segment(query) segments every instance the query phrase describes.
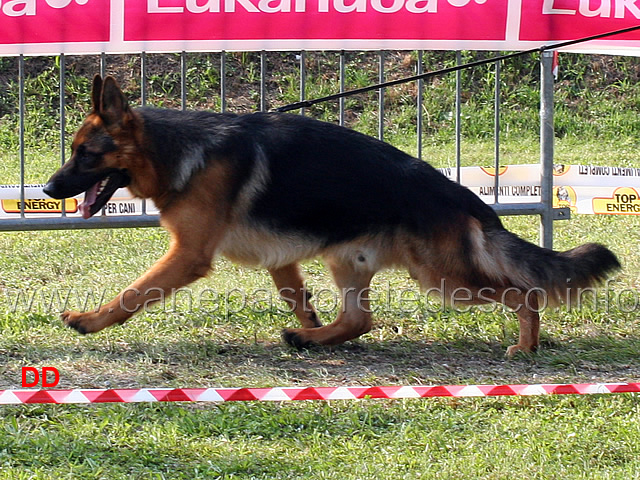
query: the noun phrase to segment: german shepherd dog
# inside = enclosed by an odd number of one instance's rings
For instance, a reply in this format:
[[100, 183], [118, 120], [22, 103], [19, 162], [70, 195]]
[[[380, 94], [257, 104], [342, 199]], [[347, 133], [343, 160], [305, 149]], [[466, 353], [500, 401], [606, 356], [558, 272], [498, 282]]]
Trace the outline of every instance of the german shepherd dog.
[[[313, 344], [335, 345], [357, 337], [372, 329], [368, 290], [373, 274], [386, 267], [404, 267], [423, 288], [437, 288], [447, 302], [473, 304], [500, 302], [517, 311], [520, 326], [519, 343], [508, 348], [507, 355], [534, 351], [539, 343], [539, 306], [548, 301], [562, 303], [579, 289], [591, 287], [621, 266], [613, 253], [602, 245], [586, 244], [565, 252], [543, 249], [507, 231], [494, 211], [469, 190], [452, 181], [430, 166], [381, 141], [339, 126], [292, 114], [260, 113], [240, 115], [130, 107], [114, 78], [95, 76], [92, 92], [93, 109], [73, 138], [71, 159], [51, 177], [44, 190], [51, 198], [67, 198], [86, 192], [80, 210], [86, 219], [100, 211], [118, 187], [126, 187], [137, 197], [151, 199], [161, 212], [161, 223], [171, 234], [170, 250], [148, 271], [114, 299], [96, 311], [83, 313], [68, 311], [61, 314], [64, 323], [82, 333], [96, 332], [126, 319], [158, 298], [158, 291], [168, 294], [208, 274], [217, 253], [237, 262], [267, 267], [282, 297], [303, 326], [282, 331], [283, 340], [301, 349]], [[315, 313], [298, 262], [318, 256], [323, 256], [341, 293], [342, 306], [334, 322], [323, 327]]]

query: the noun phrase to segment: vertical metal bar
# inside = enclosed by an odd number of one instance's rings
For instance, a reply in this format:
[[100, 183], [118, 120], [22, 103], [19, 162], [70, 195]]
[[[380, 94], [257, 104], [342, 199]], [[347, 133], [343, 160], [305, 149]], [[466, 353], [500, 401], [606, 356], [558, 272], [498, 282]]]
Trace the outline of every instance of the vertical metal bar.
[[65, 162], [65, 141], [66, 119], [65, 111], [66, 101], [66, 97], [65, 93], [66, 89], [66, 60], [64, 54], [59, 54], [59, 99], [60, 133], [59, 137], [60, 141], [60, 162], [62, 166]]
[[499, 177], [500, 167], [500, 101], [501, 97], [500, 82], [501, 64], [498, 60], [495, 64], [494, 108], [494, 167], [495, 171], [494, 182], [494, 203], [499, 203], [499, 187], [500, 181]]
[[[306, 51], [300, 51], [300, 102], [304, 101], [306, 98]], [[300, 109], [300, 115], [305, 115], [305, 109], [304, 107]]]
[[186, 79], [187, 75], [187, 63], [186, 52], [182, 51], [180, 55], [181, 77], [181, 110], [185, 112], [187, 105], [187, 83]]
[[[344, 50], [340, 51], [339, 66], [339, 73], [340, 93], [343, 93], [345, 90], [346, 58], [346, 54]], [[339, 124], [344, 127], [345, 121], [345, 98], [341, 97], [339, 100]]]
[[[65, 151], [66, 147], [65, 143], [66, 121], [66, 114], [65, 110], [66, 102], [66, 59], [64, 54], [59, 54], [59, 107], [60, 129], [59, 139], [60, 145], [60, 162], [63, 166], [65, 162]], [[61, 202], [61, 215], [66, 217], [66, 200], [62, 199]]]
[[554, 106], [554, 79], [552, 71], [553, 51], [547, 50], [542, 53], [540, 61], [541, 69], [541, 81], [540, 94], [541, 98], [540, 119], [541, 190], [541, 202], [543, 206], [543, 212], [541, 216], [540, 235], [540, 244], [546, 248], [552, 248], [553, 242], [553, 211], [552, 200], [553, 178], [554, 138], [554, 126], [553, 122]]
[[[383, 141], [384, 137], [384, 88], [380, 88], [378, 91], [379, 113], [378, 126], [378, 138]], [[385, 78], [384, 66], [385, 56], [385, 52], [380, 50], [379, 55], [379, 70], [378, 79], [379, 83], [383, 83]]]
[[[107, 65], [106, 54], [105, 52], [101, 52], [99, 59], [99, 68], [100, 76], [104, 79], [106, 75]], [[67, 200], [63, 200], [63, 212], [62, 216], [64, 217], [66, 216], [65, 207], [66, 206], [64, 202]], [[104, 217], [105, 216], [105, 212], [104, 208], [100, 214], [100, 215]], [[143, 210], [144, 208], [144, 200], [143, 202]]]
[[260, 51], [260, 111], [264, 112], [267, 110], [266, 91], [266, 78], [267, 72], [266, 51]]
[[[141, 105], [146, 107], [147, 101], [147, 59], [146, 52], [142, 51], [141, 54]], [[146, 213], [146, 199], [143, 199], [141, 207], [142, 213], [144, 216]], [[103, 214], [105, 212], [103, 208]]]
[[[422, 113], [423, 107], [423, 102], [424, 80], [419, 78], [417, 85], [417, 97], [416, 101], [417, 113], [417, 154], [418, 158], [422, 160], [422, 152], [423, 146], [422, 142], [423, 130], [423, 117]], [[423, 72], [423, 50], [417, 50], [417, 75], [421, 75]]]
[[142, 52], [141, 55], [141, 105], [146, 107], [147, 101], [147, 59], [146, 52]]
[[[461, 85], [462, 81], [461, 76], [461, 70], [456, 71], [456, 81], [455, 86], [456, 90], [455, 95], [455, 147], [456, 169], [456, 181], [460, 184], [461, 176], [461, 101]], [[462, 62], [461, 52], [456, 50], [456, 65], [459, 66]]]
[[20, 216], [24, 219], [25, 183], [25, 140], [24, 136], [25, 132], [25, 97], [24, 92], [25, 76], [24, 55], [20, 54], [18, 64], [19, 70], [18, 74], [19, 78], [19, 148], [20, 170]]
[[100, 65], [99, 67], [100, 71], [100, 75], [103, 79], [106, 75], [106, 54], [107, 53], [103, 52], [100, 55]]
[[220, 86], [221, 106], [221, 110], [223, 113], [226, 112], [227, 107], [226, 100], [226, 52], [221, 50], [220, 59]]

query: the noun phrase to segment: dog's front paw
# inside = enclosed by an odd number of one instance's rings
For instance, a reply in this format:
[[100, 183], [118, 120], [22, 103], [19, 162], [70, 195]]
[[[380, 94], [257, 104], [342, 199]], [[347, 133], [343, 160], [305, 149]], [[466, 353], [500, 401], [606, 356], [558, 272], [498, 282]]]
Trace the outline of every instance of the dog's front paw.
[[61, 314], [61, 318], [65, 325], [76, 330], [81, 334], [94, 333], [102, 328], [97, 328], [96, 321], [93, 313], [85, 313], [73, 311], [66, 311]]
[[281, 335], [284, 342], [297, 349], [301, 350], [309, 348], [315, 345], [313, 341], [306, 339], [304, 335], [300, 329], [283, 329]]

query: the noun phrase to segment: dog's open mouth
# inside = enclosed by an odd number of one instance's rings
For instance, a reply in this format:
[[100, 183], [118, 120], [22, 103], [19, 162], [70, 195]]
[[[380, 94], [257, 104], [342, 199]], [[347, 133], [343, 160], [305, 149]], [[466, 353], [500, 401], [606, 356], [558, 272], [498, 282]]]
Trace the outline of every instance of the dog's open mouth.
[[85, 192], [84, 200], [80, 204], [78, 208], [84, 219], [88, 219], [102, 209], [117, 189], [127, 186], [130, 182], [130, 177], [125, 170], [119, 170], [111, 173], [100, 181], [95, 184]]

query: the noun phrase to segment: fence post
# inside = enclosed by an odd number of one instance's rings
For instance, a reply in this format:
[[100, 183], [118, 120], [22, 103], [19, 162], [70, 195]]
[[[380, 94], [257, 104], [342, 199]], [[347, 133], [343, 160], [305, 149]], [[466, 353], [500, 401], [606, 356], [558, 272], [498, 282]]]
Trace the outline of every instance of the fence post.
[[[417, 123], [416, 127], [417, 133], [417, 156], [421, 161], [423, 158], [423, 146], [422, 142], [423, 128], [423, 116], [422, 112], [423, 108], [424, 84], [424, 80], [419, 78], [417, 85], [416, 105], [417, 109]], [[424, 56], [422, 50], [417, 50], [417, 62], [416, 75], [423, 75], [423, 60]]]
[[[306, 100], [306, 51], [302, 50], [300, 53], [299, 67], [300, 71], [300, 95], [299, 97], [301, 102]], [[300, 115], [305, 115], [305, 109], [304, 107], [300, 109]]]
[[494, 95], [494, 167], [495, 171], [494, 176], [494, 203], [499, 203], [500, 161], [500, 113], [501, 91], [500, 79], [501, 65], [500, 61], [495, 62]]
[[[462, 70], [456, 70], [455, 93], [455, 147], [456, 169], [456, 182], [460, 183], [461, 179], [461, 106], [462, 100], [461, 96], [462, 84]], [[462, 58], [461, 53], [458, 49], [456, 52], [456, 66], [460, 66], [462, 63]]]
[[[346, 61], [346, 51], [342, 50], [339, 57], [339, 73], [340, 93], [344, 93], [345, 89]], [[341, 97], [339, 100], [339, 125], [344, 127], [345, 123], [345, 98]]]
[[187, 73], [187, 61], [186, 52], [182, 51], [180, 54], [180, 74], [181, 96], [181, 111], [185, 111], [187, 107], [187, 79], [186, 81]]
[[[66, 58], [64, 54], [59, 54], [59, 103], [60, 125], [59, 137], [60, 147], [60, 163], [62, 166], [65, 162], [65, 150], [66, 146], [65, 142], [66, 124], [66, 113], [65, 109], [66, 105]], [[64, 202], [62, 202], [62, 203], [64, 207]]]
[[221, 108], [221, 112], [225, 113], [227, 109], [226, 100], [226, 52], [221, 50], [220, 55], [220, 86]]
[[266, 51], [260, 51], [260, 112], [267, 112], [267, 97], [266, 99], [267, 91], [266, 83], [267, 81], [267, 62]]
[[[64, 54], [59, 54], [59, 104], [60, 126], [59, 136], [60, 154], [60, 164], [63, 166], [66, 160], [65, 156], [66, 144], [66, 84], [66, 58]], [[66, 210], [66, 201], [61, 201], [61, 216], [65, 217], [67, 213]]]
[[141, 106], [146, 106], [148, 97], [147, 86], [147, 57], [146, 52], [142, 51], [141, 54]]
[[[385, 89], [381, 87], [378, 91], [378, 101], [379, 105], [378, 116], [378, 137], [381, 142], [384, 138], [384, 118], [385, 114], [384, 107], [384, 97]], [[379, 53], [379, 58], [378, 79], [379, 83], [384, 83], [385, 79], [385, 51], [381, 50]]]
[[19, 93], [19, 148], [20, 170], [20, 213], [21, 219], [24, 219], [25, 214], [24, 210], [25, 196], [25, 62], [24, 55], [20, 54], [18, 59]]
[[553, 56], [553, 51], [546, 50], [542, 52], [540, 62], [541, 67], [540, 90], [541, 101], [540, 106], [540, 152], [541, 174], [541, 202], [543, 207], [541, 215], [540, 236], [540, 245], [546, 248], [552, 248], [553, 242], [553, 206], [552, 202], [553, 180], [554, 140], [554, 126], [553, 122], [554, 104], [554, 79], [552, 70]]

